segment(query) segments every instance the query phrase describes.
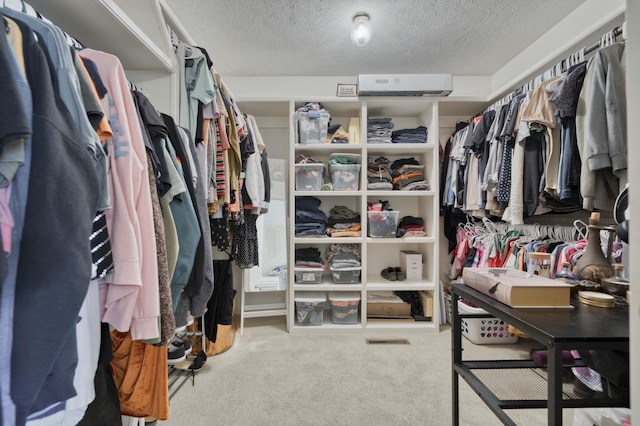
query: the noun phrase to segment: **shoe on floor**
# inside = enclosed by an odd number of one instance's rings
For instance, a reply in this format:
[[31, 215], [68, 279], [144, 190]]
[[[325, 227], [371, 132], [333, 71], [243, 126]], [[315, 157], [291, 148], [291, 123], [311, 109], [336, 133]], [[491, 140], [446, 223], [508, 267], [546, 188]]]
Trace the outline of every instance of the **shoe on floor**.
[[176, 364], [185, 360], [186, 358], [185, 350], [183, 346], [177, 346], [172, 343], [168, 344], [168, 365], [172, 365]]
[[197, 356], [193, 362], [188, 368], [192, 371], [199, 371], [206, 362], [207, 358], [206, 352], [202, 351], [197, 355]]
[[381, 271], [381, 276], [387, 280], [392, 281], [396, 281], [397, 279], [396, 269], [393, 267], [387, 267]]

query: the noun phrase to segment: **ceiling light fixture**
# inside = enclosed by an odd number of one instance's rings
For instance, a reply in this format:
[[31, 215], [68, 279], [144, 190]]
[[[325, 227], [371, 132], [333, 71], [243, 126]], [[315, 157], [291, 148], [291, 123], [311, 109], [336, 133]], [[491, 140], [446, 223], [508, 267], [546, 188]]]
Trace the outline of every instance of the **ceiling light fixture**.
[[354, 16], [353, 20], [353, 24], [351, 30], [351, 40], [356, 46], [361, 47], [365, 46], [369, 41], [371, 37], [371, 29], [370, 18], [367, 13], [359, 13]]

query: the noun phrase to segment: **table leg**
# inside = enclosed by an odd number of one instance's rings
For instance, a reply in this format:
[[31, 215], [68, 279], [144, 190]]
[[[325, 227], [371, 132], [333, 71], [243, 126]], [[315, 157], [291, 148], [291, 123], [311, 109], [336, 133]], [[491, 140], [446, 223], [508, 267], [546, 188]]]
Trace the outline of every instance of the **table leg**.
[[563, 368], [562, 359], [562, 348], [556, 345], [550, 344], [547, 349], [548, 353], [548, 399], [547, 403], [548, 411], [548, 425], [562, 425], [562, 408], [563, 404], [562, 383]]
[[461, 320], [458, 311], [458, 294], [452, 293], [451, 309], [452, 311], [452, 390], [452, 426], [459, 426], [459, 376], [455, 368], [455, 366], [462, 362], [462, 349]]

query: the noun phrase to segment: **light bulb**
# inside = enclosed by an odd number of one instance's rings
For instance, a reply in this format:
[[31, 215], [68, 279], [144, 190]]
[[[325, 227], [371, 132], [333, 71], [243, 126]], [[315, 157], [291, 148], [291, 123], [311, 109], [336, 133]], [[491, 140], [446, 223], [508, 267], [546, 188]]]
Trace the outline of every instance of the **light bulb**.
[[353, 19], [353, 25], [351, 31], [351, 39], [354, 44], [359, 47], [365, 46], [369, 41], [371, 37], [371, 27], [369, 19], [369, 15], [365, 13], [358, 13]]

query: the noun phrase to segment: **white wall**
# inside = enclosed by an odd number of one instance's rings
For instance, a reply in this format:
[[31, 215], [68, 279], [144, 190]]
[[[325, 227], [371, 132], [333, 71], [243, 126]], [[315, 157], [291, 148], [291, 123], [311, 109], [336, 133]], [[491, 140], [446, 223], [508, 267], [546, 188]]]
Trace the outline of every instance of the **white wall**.
[[[549, 64], [557, 64], [561, 58], [565, 58], [579, 49], [598, 40], [603, 33], [611, 29], [622, 21], [625, 8], [625, 0], [587, 0], [573, 12], [515, 57], [492, 76], [492, 94], [490, 98], [498, 97], [515, 87], [550, 68]], [[544, 11], [536, 11], [536, 13], [544, 13]]]
[[[286, 100], [290, 99], [303, 100], [323, 100], [327, 98], [336, 96], [337, 84], [355, 84], [358, 76], [309, 76], [283, 77], [273, 76], [259, 77], [222, 75], [223, 81], [232, 91], [236, 99], [240, 101], [265, 99], [270, 100]], [[484, 99], [488, 97], [491, 91], [491, 78], [487, 76], [453, 76], [453, 83], [454, 90], [450, 97], [455, 98], [479, 98]]]

